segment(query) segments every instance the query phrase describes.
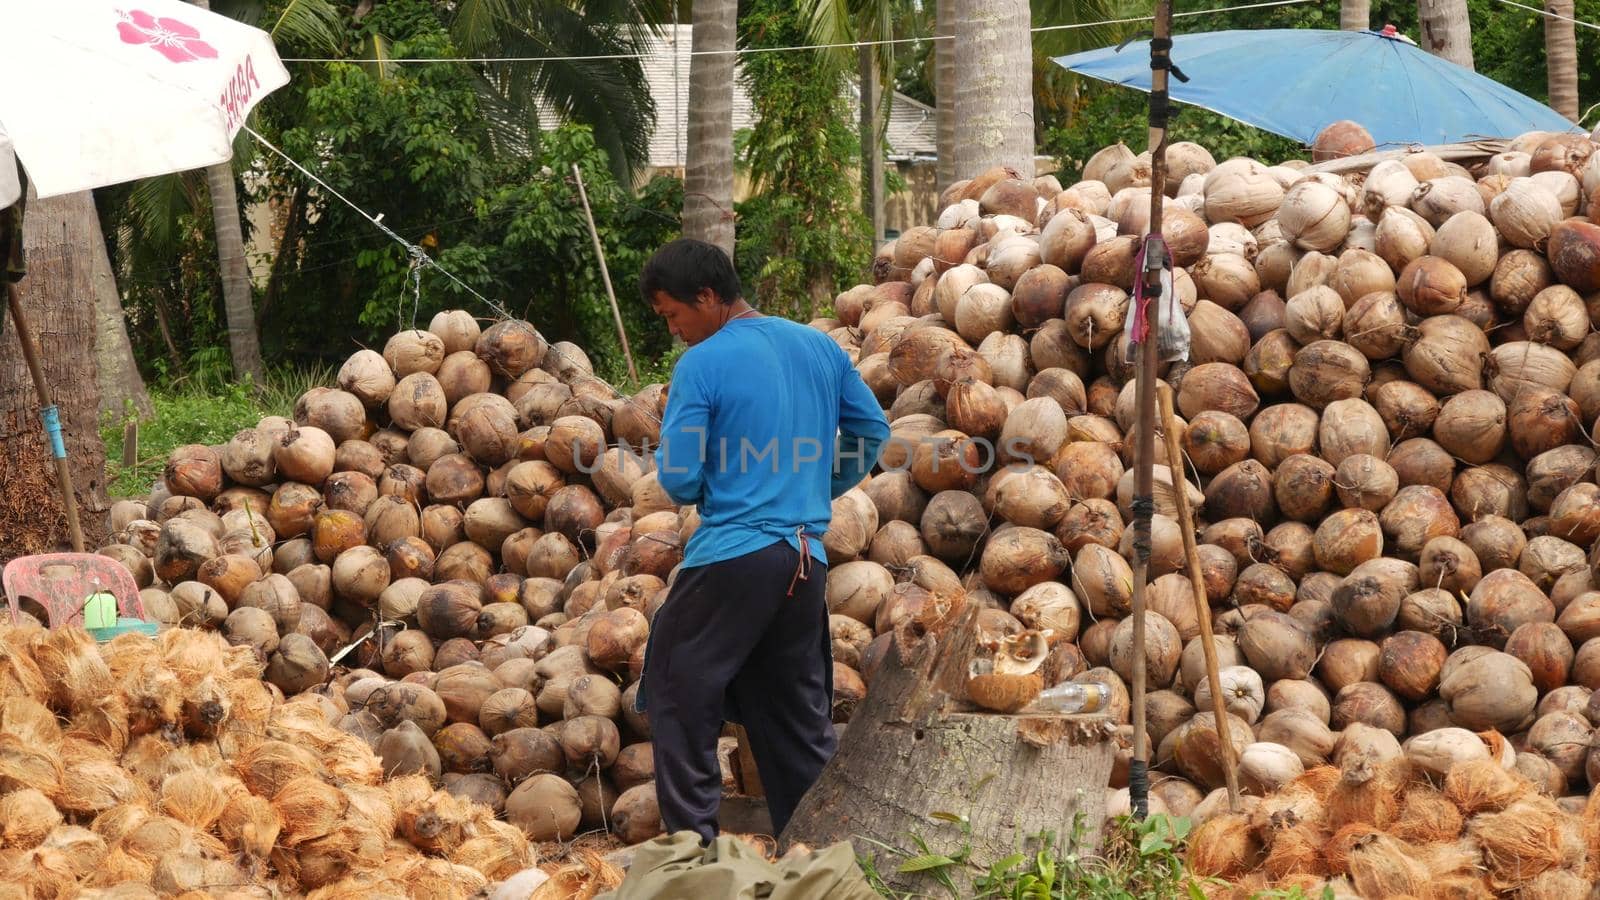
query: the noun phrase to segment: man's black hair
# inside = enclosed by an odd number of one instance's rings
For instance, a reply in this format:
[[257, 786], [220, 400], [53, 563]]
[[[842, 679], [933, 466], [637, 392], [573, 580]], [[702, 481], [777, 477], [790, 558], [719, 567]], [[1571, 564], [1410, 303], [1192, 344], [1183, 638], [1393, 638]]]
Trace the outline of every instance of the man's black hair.
[[680, 238], [661, 247], [644, 266], [640, 279], [640, 290], [647, 303], [660, 291], [685, 304], [694, 304], [698, 292], [709, 287], [724, 304], [732, 304], [742, 297], [742, 285], [731, 260], [722, 249], [713, 244], [689, 238]]

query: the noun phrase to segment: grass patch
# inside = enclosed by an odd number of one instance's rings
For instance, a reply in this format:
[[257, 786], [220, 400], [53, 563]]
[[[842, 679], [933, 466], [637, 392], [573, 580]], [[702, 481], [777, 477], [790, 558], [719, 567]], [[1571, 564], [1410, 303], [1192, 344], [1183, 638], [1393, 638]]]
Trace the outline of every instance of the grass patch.
[[[1140, 822], [1124, 816], [1107, 823], [1099, 853], [1084, 845], [1085, 830], [1081, 815], [1073, 821], [1073, 834], [1064, 841], [1051, 834], [1039, 835], [1043, 847], [1032, 854], [1018, 853], [997, 861], [985, 871], [971, 862], [970, 824], [964, 816], [936, 812], [931, 818], [959, 826], [964, 836], [956, 850], [939, 853], [919, 834], [909, 834], [911, 847], [897, 848], [869, 840], [889, 855], [880, 858], [861, 854], [857, 860], [871, 887], [883, 897], [900, 900], [947, 897], [955, 900], [1205, 900], [1207, 889], [1222, 885], [1217, 879], [1194, 876], [1184, 862], [1184, 849], [1192, 824], [1188, 818], [1156, 814]], [[901, 873], [920, 873], [936, 885], [933, 891], [914, 894], [899, 892], [887, 885], [886, 870]], [[1252, 900], [1333, 900], [1330, 890], [1309, 897], [1301, 890], [1257, 892]]]
[[170, 451], [186, 444], [216, 445], [227, 442], [238, 430], [254, 426], [267, 415], [291, 416], [295, 400], [310, 387], [333, 384], [334, 376], [332, 369], [288, 368], [271, 371], [265, 389], [253, 393], [247, 384], [188, 379], [149, 390], [155, 413], [139, 422], [137, 462], [131, 466], [122, 465], [124, 429], [131, 415], [109, 419], [102, 424], [102, 438], [106, 449], [108, 491], [113, 498], [145, 496], [162, 473]]

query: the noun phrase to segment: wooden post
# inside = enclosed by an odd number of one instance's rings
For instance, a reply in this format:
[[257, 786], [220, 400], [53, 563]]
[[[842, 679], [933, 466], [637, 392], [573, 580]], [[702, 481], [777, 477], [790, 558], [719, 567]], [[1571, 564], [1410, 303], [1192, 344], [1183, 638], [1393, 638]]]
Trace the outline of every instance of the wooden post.
[[38, 358], [38, 349], [23, 310], [17, 285], [8, 281], [6, 287], [10, 314], [26, 364], [29, 370], [39, 401], [47, 438], [52, 444], [50, 451], [53, 459], [73, 550], [80, 553], [85, 552], [85, 543], [79, 520], [76, 498], [60, 432], [57, 409], [53, 401]]
[[604, 284], [613, 314], [615, 324], [626, 360], [631, 380], [637, 385], [638, 377], [618, 305], [610, 278], [603, 250], [589, 203], [579, 167], [575, 162], [572, 169], [580, 193], [580, 197], [599, 263]]
[[131, 468], [138, 464], [139, 422], [137, 418], [130, 418], [125, 425], [123, 437], [123, 449], [122, 454], [124, 467]]
[[1193, 519], [1184, 485], [1180, 480], [1186, 481], [1177, 433], [1170, 386], [1163, 384], [1159, 386], [1159, 401], [1167, 456], [1172, 469], [1180, 529], [1182, 533], [1189, 578], [1191, 582], [1211, 692], [1218, 736], [1222, 747], [1223, 765], [1231, 812], [1239, 812], [1239, 791], [1227, 716], [1218, 670], [1209, 603], [1197, 550]]
[[[1139, 365], [1136, 376], [1138, 437], [1134, 508], [1134, 576], [1132, 606], [1133, 682], [1131, 689], [1133, 743], [1129, 783], [1133, 818], [1142, 820], [1147, 814], [1149, 752], [1146, 721], [1145, 614], [1149, 572], [1155, 443], [1155, 391], [1158, 375], [1161, 272], [1168, 267], [1163, 243], [1146, 242], [1144, 270], [1135, 276], [1143, 279], [1144, 335], [1138, 345]], [[1151, 50], [1152, 83], [1148, 141], [1152, 157], [1150, 235], [1160, 236], [1164, 201], [1168, 70], [1159, 63], [1167, 53], [1157, 45], [1170, 39], [1171, 0], [1157, 0]]]

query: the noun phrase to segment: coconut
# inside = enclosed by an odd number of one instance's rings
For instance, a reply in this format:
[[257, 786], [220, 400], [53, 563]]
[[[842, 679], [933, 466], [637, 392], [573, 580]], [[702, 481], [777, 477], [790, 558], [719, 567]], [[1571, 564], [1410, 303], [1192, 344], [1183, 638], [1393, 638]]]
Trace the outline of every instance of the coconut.
[[1334, 401], [1360, 397], [1372, 376], [1369, 362], [1362, 353], [1350, 345], [1339, 341], [1319, 340], [1294, 352], [1292, 365], [1288, 372], [1288, 382], [1295, 398], [1305, 404], [1319, 409]]
[[1532, 714], [1538, 693], [1531, 683], [1531, 673], [1525, 664], [1510, 655], [1489, 650], [1472, 656], [1457, 665], [1447, 665], [1440, 682], [1439, 695], [1445, 701], [1451, 720], [1462, 727], [1477, 730], [1493, 729], [1509, 733], [1515, 732]]
[[1373, 137], [1360, 124], [1347, 120], [1340, 120], [1325, 126], [1314, 138], [1312, 156], [1314, 162], [1325, 162], [1363, 154], [1370, 152], [1375, 148]]
[[391, 419], [395, 425], [412, 431], [425, 427], [442, 427], [446, 420], [448, 401], [442, 386], [433, 375], [425, 371], [418, 371], [403, 377], [391, 393], [387, 407]]
[[1266, 680], [1293, 679], [1304, 678], [1310, 671], [1315, 659], [1315, 645], [1302, 626], [1290, 616], [1274, 611], [1263, 611], [1254, 614], [1239, 631], [1239, 645], [1250, 665]]
[[1331, 251], [1341, 245], [1349, 229], [1351, 212], [1342, 193], [1334, 188], [1314, 180], [1304, 180], [1294, 185], [1284, 196], [1277, 215], [1284, 237], [1302, 249], [1316, 251]]
[[1237, 310], [1245, 306], [1252, 298], [1261, 292], [1262, 282], [1256, 266], [1244, 254], [1229, 252], [1218, 252], [1206, 256], [1198, 261], [1188, 270], [1201, 294], [1226, 309]]
[[1424, 319], [1417, 327], [1418, 337], [1405, 348], [1403, 355], [1406, 370], [1417, 383], [1437, 394], [1451, 394], [1481, 388], [1483, 362], [1488, 353], [1488, 343], [1483, 331], [1469, 321], [1458, 316], [1440, 315]]
[[1283, 201], [1284, 189], [1265, 167], [1253, 160], [1236, 158], [1216, 166], [1207, 174], [1204, 185], [1206, 219], [1211, 222], [1238, 222], [1248, 227], [1255, 227], [1275, 215]]
[[1563, 211], [1556, 195], [1541, 185], [1529, 179], [1514, 178], [1504, 191], [1497, 195], [1489, 204], [1489, 216], [1504, 240], [1514, 247], [1525, 249], [1533, 248], [1549, 237], [1553, 226], [1563, 218]]
[[1569, 287], [1585, 294], [1600, 290], [1600, 227], [1585, 221], [1569, 218], [1552, 226], [1549, 236], [1548, 259], [1557, 278]]
[[1375, 252], [1395, 271], [1401, 271], [1411, 262], [1427, 253], [1435, 235], [1435, 228], [1421, 216], [1403, 207], [1391, 206], [1383, 210], [1377, 221], [1375, 233]]
[[389, 395], [395, 388], [395, 373], [379, 352], [363, 349], [353, 353], [339, 369], [339, 388], [343, 389], [369, 407], [380, 407], [389, 401]]

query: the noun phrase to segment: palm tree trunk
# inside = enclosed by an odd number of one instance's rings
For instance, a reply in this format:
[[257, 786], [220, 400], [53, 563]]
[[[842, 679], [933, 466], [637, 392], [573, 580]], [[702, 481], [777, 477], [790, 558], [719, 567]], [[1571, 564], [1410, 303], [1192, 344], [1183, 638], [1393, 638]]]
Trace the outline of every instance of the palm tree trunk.
[[862, 195], [863, 207], [872, 229], [874, 249], [880, 245], [885, 238], [884, 191], [884, 164], [879, 116], [881, 110], [882, 96], [877, 58], [872, 47], [860, 47], [858, 53], [860, 88], [860, 137], [862, 148]]
[[1370, 28], [1370, 0], [1341, 0], [1340, 15], [1340, 29], [1345, 30], [1364, 31]]
[[1574, 0], [1546, 0], [1544, 22], [1547, 62], [1547, 78], [1550, 107], [1571, 121], [1577, 121], [1580, 113], [1576, 48], [1574, 26]]
[[[250, 376], [258, 388], [265, 385], [265, 374], [260, 350], [250, 282], [244, 254], [240, 217], [231, 163], [220, 163], [207, 168], [206, 175], [212, 208], [232, 362], [236, 380]], [[195, 6], [209, 10], [209, 0], [190, 0]]]
[[737, 0], [701, 0], [692, 6], [692, 51], [689, 88], [682, 233], [686, 236], [718, 245], [732, 257], [735, 243], [733, 200], [732, 92], [735, 75], [735, 32], [737, 21]]
[[1034, 177], [1033, 79], [1029, 6], [1023, 3], [1001, 4], [986, 0], [955, 0], [955, 65], [962, 75], [955, 94], [955, 118], [961, 123], [955, 154], [958, 178], [971, 178], [995, 166], [1008, 166], [1030, 182]]
[[[93, 256], [104, 249], [90, 193], [28, 199], [24, 227], [27, 274], [19, 284], [20, 300], [38, 348], [43, 377], [57, 405], [82, 528], [89, 547], [98, 546], [104, 531], [105, 492], [104, 450], [99, 431], [99, 391], [96, 372], [94, 286]], [[39, 401], [16, 336], [15, 325], [8, 315], [0, 339], [0, 559], [67, 548], [68, 532], [47, 441], [39, 416]]]
[[935, 42], [936, 150], [937, 156], [936, 189], [942, 191], [958, 179], [956, 161], [956, 51], [954, 38], [956, 0], [937, 0], [935, 31], [940, 39]]
[[[101, 413], [121, 417], [129, 403], [140, 416], [150, 416], [154, 410], [135, 359], [126, 327], [125, 317], [98, 216], [91, 212], [92, 220], [88, 226], [91, 243], [86, 261], [91, 268], [96, 325], [95, 346]], [[94, 201], [91, 194], [88, 203], [92, 212]]]
[[1466, 0], [1418, 0], [1420, 35], [1419, 44], [1428, 52], [1469, 69], [1474, 69], [1474, 64], [1471, 43], [1471, 31]]

